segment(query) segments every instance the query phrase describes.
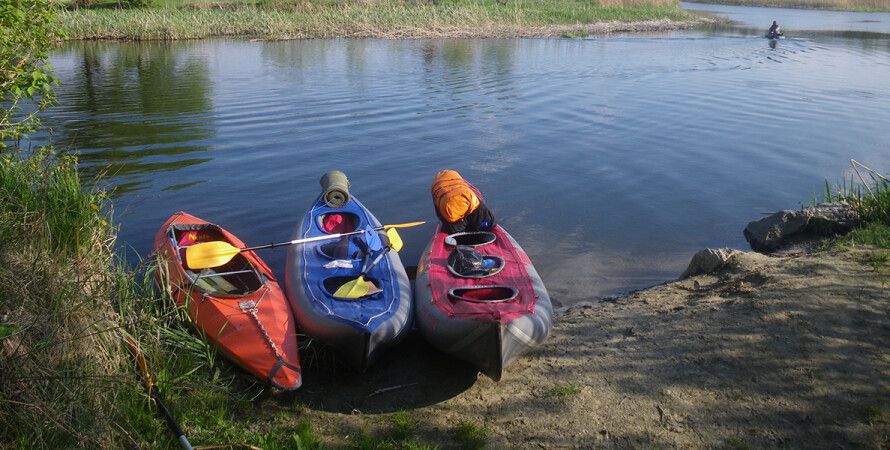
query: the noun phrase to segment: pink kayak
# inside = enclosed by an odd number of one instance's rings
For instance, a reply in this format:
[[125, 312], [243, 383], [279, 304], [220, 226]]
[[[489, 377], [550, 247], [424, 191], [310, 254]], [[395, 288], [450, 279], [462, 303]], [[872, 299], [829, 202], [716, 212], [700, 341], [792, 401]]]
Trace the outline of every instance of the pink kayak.
[[[480, 371], [496, 381], [502, 377], [505, 368], [520, 356], [544, 341], [549, 333], [552, 321], [552, 304], [543, 282], [526, 254], [514, 239], [499, 225], [490, 232], [460, 233], [450, 236], [437, 231], [427, 249], [423, 252], [418, 268], [415, 293], [415, 317], [418, 327], [426, 340], [439, 349], [478, 367]], [[492, 264], [484, 273], [462, 274], [449, 264], [449, 256], [455, 245], [471, 246]]]

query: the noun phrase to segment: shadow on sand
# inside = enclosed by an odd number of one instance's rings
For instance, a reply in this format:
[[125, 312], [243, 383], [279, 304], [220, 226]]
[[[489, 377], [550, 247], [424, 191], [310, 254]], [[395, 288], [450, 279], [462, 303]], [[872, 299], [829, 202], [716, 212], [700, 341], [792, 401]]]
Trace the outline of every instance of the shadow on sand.
[[341, 413], [386, 413], [417, 408], [436, 404], [454, 397], [472, 387], [477, 379], [477, 370], [463, 362], [441, 352], [430, 346], [417, 333], [412, 333], [402, 343], [387, 351], [366, 373], [359, 373], [344, 368], [335, 361], [304, 365], [304, 385], [298, 392], [281, 395], [278, 401], [287, 403], [296, 401], [313, 410]]

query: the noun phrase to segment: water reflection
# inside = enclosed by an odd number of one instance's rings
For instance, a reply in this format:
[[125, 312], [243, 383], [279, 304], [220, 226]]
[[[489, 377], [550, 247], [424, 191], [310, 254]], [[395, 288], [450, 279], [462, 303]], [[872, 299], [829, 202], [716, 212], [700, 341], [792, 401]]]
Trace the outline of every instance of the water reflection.
[[54, 139], [66, 148], [74, 148], [79, 151], [82, 171], [89, 178], [101, 171], [107, 172], [108, 179], [116, 184], [118, 195], [144, 187], [150, 182], [146, 174], [161, 171], [172, 171], [209, 161], [211, 157], [192, 155], [210, 150], [205, 141], [213, 137], [211, 89], [206, 57], [194, 47], [177, 44], [175, 50], [170, 44], [156, 43], [129, 44], [84, 43], [67, 45], [60, 53], [59, 68], [65, 84], [59, 89], [60, 107], [64, 112], [58, 116], [51, 115], [48, 124], [54, 131]]

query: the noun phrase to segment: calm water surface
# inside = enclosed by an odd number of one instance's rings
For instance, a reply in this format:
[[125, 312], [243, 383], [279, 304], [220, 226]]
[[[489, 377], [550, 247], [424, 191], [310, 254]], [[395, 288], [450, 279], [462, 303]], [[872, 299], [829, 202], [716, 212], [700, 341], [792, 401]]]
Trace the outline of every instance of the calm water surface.
[[[172, 213], [181, 209], [226, 226], [250, 244], [285, 239], [318, 192], [318, 178], [329, 169], [342, 169], [352, 178], [352, 191], [385, 223], [428, 219], [428, 226], [404, 232], [406, 263], [413, 266], [435, 227], [429, 187], [433, 175], [442, 168], [456, 168], [483, 191], [500, 220], [526, 248], [556, 300], [566, 304], [676, 278], [695, 251], [707, 246], [747, 247], [741, 233], [744, 224], [766, 211], [799, 206], [822, 189], [825, 179], [840, 180], [851, 157], [878, 168], [890, 169], [890, 21], [887, 14], [837, 13], [693, 5], [701, 9], [718, 10], [739, 22], [739, 27], [652, 35], [585, 39], [439, 40], [317, 40], [274, 42], [219, 40], [171, 43], [70, 43], [51, 58], [62, 81], [58, 103], [45, 122], [53, 131], [41, 138], [78, 149], [86, 173], [108, 169], [107, 182], [117, 187], [116, 217], [121, 225], [121, 242], [131, 256], [148, 254], [156, 228]], [[790, 37], [771, 48], [767, 39], [758, 38], [775, 16]], [[272, 250], [263, 255], [279, 273], [283, 271], [285, 252]]]

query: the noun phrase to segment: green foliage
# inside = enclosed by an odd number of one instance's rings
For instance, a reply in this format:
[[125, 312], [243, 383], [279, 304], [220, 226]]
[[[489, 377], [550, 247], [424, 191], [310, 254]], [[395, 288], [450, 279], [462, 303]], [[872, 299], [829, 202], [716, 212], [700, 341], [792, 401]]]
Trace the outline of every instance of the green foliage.
[[856, 202], [858, 211], [863, 222], [868, 224], [873, 223], [880, 223], [886, 225], [890, 225], [890, 185], [886, 182], [877, 183], [873, 188], [863, 195], [859, 195]]
[[102, 192], [84, 192], [79, 175], [75, 156], [54, 153], [50, 147], [34, 152], [8, 151], [0, 156], [0, 220], [3, 224], [0, 228], [0, 241], [23, 240], [30, 242], [40, 242], [53, 251], [83, 254], [90, 251], [95, 243], [110, 238], [108, 220], [102, 212], [107, 195]]
[[467, 421], [462, 421], [454, 428], [454, 439], [459, 448], [467, 450], [473, 450], [484, 449], [486, 446], [489, 432], [487, 428], [483, 426], [478, 426], [471, 422]]
[[[890, 248], [890, 183], [875, 172], [866, 172], [866, 176], [861, 176], [859, 184], [852, 178], [846, 180], [837, 188], [833, 190], [827, 181], [823, 195], [823, 201], [841, 201], [850, 203], [854, 206], [860, 218], [860, 225], [846, 235], [827, 241], [828, 243], [819, 247], [824, 250], [833, 245], [849, 246], [854, 245], [870, 245], [882, 248]], [[865, 185], [861, 183], [870, 176], [873, 184]]]
[[559, 384], [552, 386], [548, 392], [548, 396], [553, 399], [560, 401], [566, 401], [580, 393], [580, 388], [573, 384]]
[[0, 340], [4, 339], [10, 336], [20, 329], [16, 324], [0, 324]]
[[837, 239], [836, 244], [843, 246], [868, 245], [875, 246], [881, 248], [890, 248], [890, 226], [878, 223], [871, 223], [859, 228], [856, 228], [846, 235]]
[[571, 32], [566, 32], [562, 34], [561, 33], [561, 37], [569, 39], [584, 38], [589, 37], [589, 32], [586, 32], [588, 31], [581, 29], [583, 30], [579, 30]]
[[35, 130], [40, 123], [36, 114], [54, 102], [53, 85], [56, 81], [51, 74], [52, 68], [46, 60], [52, 44], [56, 37], [54, 33], [54, 10], [48, 0], [1, 0], [0, 5], [0, 75], [0, 150], [24, 137], [26, 133]]
[[124, 8], [147, 8], [153, 6], [153, 0], [119, 0], [119, 5]]
[[416, 419], [407, 412], [402, 411], [395, 413], [389, 418], [390, 426], [382, 436], [377, 436], [369, 435], [365, 430], [361, 430], [353, 439], [351, 447], [360, 450], [431, 450], [437, 448], [428, 444], [418, 441], [416, 438], [418, 423]]
[[393, 427], [391, 433], [392, 439], [396, 441], [404, 441], [412, 437], [416, 434], [417, 425], [417, 420], [408, 413], [403, 411], [402, 412], [398, 412], [392, 415], [391, 419]]
[[3, 339], [4, 353], [0, 361], [0, 397], [8, 401], [0, 402], [0, 448], [14, 441], [16, 446], [50, 448], [133, 446], [132, 432], [151, 440], [155, 418], [144, 413], [144, 396], [138, 384], [129, 382], [133, 374], [128, 357], [121, 350], [121, 319], [108, 299], [118, 295], [119, 267], [111, 263], [113, 252], [111, 235], [100, 214], [105, 202], [104, 196], [83, 191], [73, 158], [57, 156], [45, 150], [30, 155], [8, 152], [0, 161], [0, 312], [6, 317], [4, 327], [19, 330]]

